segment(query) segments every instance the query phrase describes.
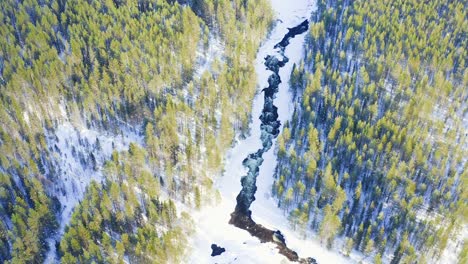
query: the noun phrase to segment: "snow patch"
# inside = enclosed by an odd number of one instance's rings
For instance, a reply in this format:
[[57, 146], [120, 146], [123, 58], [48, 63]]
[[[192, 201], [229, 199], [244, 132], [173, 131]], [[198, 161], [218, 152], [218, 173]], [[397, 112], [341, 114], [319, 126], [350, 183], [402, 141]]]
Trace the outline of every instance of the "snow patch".
[[205, 51], [203, 48], [199, 51], [197, 51], [197, 62], [198, 66], [195, 74], [196, 79], [200, 79], [204, 72], [210, 70], [213, 62], [217, 59], [221, 59], [223, 56], [223, 52], [224, 48], [222, 43], [220, 39], [214, 36], [210, 35], [208, 48]]

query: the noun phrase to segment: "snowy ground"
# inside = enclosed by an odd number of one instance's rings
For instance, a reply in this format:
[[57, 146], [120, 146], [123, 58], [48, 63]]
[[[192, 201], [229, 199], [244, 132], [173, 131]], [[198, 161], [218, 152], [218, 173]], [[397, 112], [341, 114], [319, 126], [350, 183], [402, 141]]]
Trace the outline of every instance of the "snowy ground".
[[468, 227], [467, 225], [463, 225], [459, 231], [458, 235], [450, 239], [446, 248], [443, 252], [441, 257], [438, 261], [438, 263], [445, 264], [454, 263], [452, 264], [458, 263], [457, 260], [458, 257], [461, 252], [463, 246], [463, 242], [467, 240], [468, 240]]
[[[263, 105], [263, 94], [258, 93], [254, 100], [252, 109], [253, 119], [251, 126], [251, 134], [248, 138], [237, 143], [235, 147], [228, 152], [224, 175], [214, 183], [220, 192], [222, 198], [220, 203], [214, 206], [206, 207], [199, 212], [194, 213], [193, 217], [197, 225], [196, 229], [197, 233], [192, 241], [193, 251], [189, 263], [283, 263], [288, 262], [285, 257], [279, 254], [274, 244], [270, 243], [260, 243], [258, 239], [252, 237], [245, 231], [228, 224], [231, 214], [235, 207], [237, 195], [241, 188], [240, 180], [247, 172], [242, 165], [242, 161], [249, 153], [254, 152], [261, 147], [260, 134], [260, 122], [259, 118]], [[257, 180], [258, 190], [256, 195], [257, 199], [252, 205], [253, 219], [258, 223], [272, 229], [280, 229], [286, 237], [288, 247], [298, 252], [301, 257], [315, 257], [319, 263], [345, 263], [349, 261], [338, 254], [329, 251], [316, 242], [300, 239], [299, 235], [290, 229], [287, 219], [269, 196], [273, 179], [273, 171], [276, 165], [276, 160], [273, 149], [264, 154], [265, 161], [261, 167], [259, 176]], [[296, 26], [305, 19], [309, 17], [314, 7], [314, 2], [310, 0], [294, 0], [290, 1], [272, 0], [273, 7], [277, 14], [278, 22], [266, 42], [261, 47], [256, 59], [256, 69], [258, 76], [258, 91], [266, 87], [268, 77], [271, 73], [263, 65], [265, 55], [277, 54], [273, 47], [288, 32], [287, 28]], [[305, 33], [291, 40], [286, 50], [286, 56], [291, 60], [280, 72], [282, 82], [275, 104], [279, 109], [279, 118], [282, 124], [292, 116], [291, 96], [288, 91], [288, 80], [294, 63], [299, 62], [303, 55], [303, 45]], [[210, 257], [212, 243], [225, 248], [226, 252], [216, 257]]]

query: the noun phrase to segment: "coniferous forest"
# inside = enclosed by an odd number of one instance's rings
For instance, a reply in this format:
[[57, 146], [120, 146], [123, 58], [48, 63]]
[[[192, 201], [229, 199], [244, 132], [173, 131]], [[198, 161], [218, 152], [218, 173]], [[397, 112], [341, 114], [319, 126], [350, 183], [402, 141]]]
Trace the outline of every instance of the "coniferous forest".
[[[278, 199], [278, 204], [288, 215], [293, 226], [301, 232], [311, 229], [316, 232], [320, 241], [330, 247], [340, 244], [345, 255], [356, 249], [373, 258], [373, 262], [380, 263], [383, 255], [392, 254], [391, 263], [427, 263], [440, 257], [449, 240], [460, 234], [467, 218], [468, 141], [467, 137], [468, 89], [467, 32], [467, 3], [462, 1], [390, 1], [317, 1], [317, 7], [305, 46], [306, 54], [302, 62], [294, 67], [289, 86], [296, 99], [292, 120], [285, 127], [278, 141], [278, 163], [272, 192]], [[334, 243], [335, 238], [340, 238], [344, 243]]]
[[[225, 205], [222, 201], [240, 190], [241, 178], [236, 179], [232, 190], [220, 185], [223, 179], [243, 170], [241, 162], [232, 173], [228, 163], [235, 154], [234, 147], [254, 134], [254, 98], [263, 93], [261, 83], [272, 83], [272, 78], [263, 80], [258, 68], [264, 68], [260, 50], [269, 39], [281, 37], [299, 23], [289, 25], [283, 14], [295, 16], [275, 0], [0, 0], [0, 262], [5, 263], [205, 263], [196, 259], [198, 237], [211, 237], [204, 233], [198, 221], [219, 221], [200, 217], [207, 208]], [[281, 124], [281, 131], [271, 150], [275, 156], [274, 170], [268, 190], [275, 207], [280, 207], [283, 219], [299, 239], [315, 241], [351, 263], [359, 263], [351, 256], [357, 254], [364, 263], [443, 263], [444, 254], [455, 255], [456, 263], [468, 263], [468, 230], [468, 1], [370, 0], [295, 0], [291, 2], [314, 7], [303, 17], [297, 16], [297, 21], [308, 20], [300, 60], [288, 62], [294, 65], [281, 86], [292, 94], [293, 111], [289, 120]], [[222, 245], [227, 252], [211, 263], [248, 263], [232, 244]], [[281, 261], [258, 257], [253, 263], [277, 263]], [[246, 244], [248, 240], [230, 237], [230, 243]], [[283, 25], [287, 31], [276, 33], [275, 28]], [[285, 244], [291, 237], [283, 237], [279, 243]], [[284, 56], [281, 67], [289, 61]]]
[[[0, 26], [0, 121], [0, 206], [0, 237], [1, 241], [0, 260], [15, 263], [38, 263], [43, 261], [51, 246], [45, 241], [60, 227], [60, 213], [64, 208], [57, 198], [65, 191], [60, 186], [64, 171], [56, 166], [57, 160], [65, 157], [57, 145], [56, 127], [63, 121], [115, 135], [123, 134], [128, 127], [137, 128], [143, 139], [140, 145], [134, 144], [126, 151], [116, 151], [98, 167], [94, 157], [99, 150], [99, 140], [94, 139], [82, 154], [81, 160], [85, 167], [93, 167], [82, 176], [86, 178], [100, 170], [103, 177], [87, 186], [82, 202], [76, 207], [60, 242], [53, 245], [64, 263], [120, 262], [124, 260], [148, 263], [180, 262], [186, 248], [184, 241], [190, 230], [189, 217], [177, 215], [174, 198], [194, 208], [215, 196], [210, 174], [220, 174], [223, 153], [231, 145], [235, 133], [247, 134], [249, 113], [243, 110], [255, 93], [256, 76], [252, 65], [260, 42], [265, 36], [272, 19], [272, 14], [266, 1], [167, 1], [163, 0], [115, 1], [79, 1], [75, 0], [27, 1], [1, 1]], [[213, 59], [210, 69], [199, 71], [209, 50], [210, 42], [222, 42], [223, 55]], [[80, 137], [79, 145], [86, 144]], [[162, 197], [161, 188], [166, 190]]]

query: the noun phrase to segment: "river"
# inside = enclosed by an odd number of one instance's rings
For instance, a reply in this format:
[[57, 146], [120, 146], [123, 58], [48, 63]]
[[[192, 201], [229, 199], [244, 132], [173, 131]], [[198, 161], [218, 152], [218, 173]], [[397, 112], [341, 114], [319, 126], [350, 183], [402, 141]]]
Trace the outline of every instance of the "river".
[[285, 50], [289, 44], [290, 39], [294, 38], [298, 35], [303, 34], [309, 29], [309, 21], [306, 19], [300, 24], [289, 29], [281, 41], [273, 47], [277, 50], [274, 55], [266, 55], [264, 64], [271, 74], [268, 78], [268, 87], [265, 87], [262, 91], [264, 95], [264, 104], [262, 112], [259, 118], [261, 121], [260, 127], [261, 133], [260, 138], [262, 142], [262, 147], [255, 152], [249, 154], [243, 161], [243, 166], [248, 170], [247, 175], [241, 178], [241, 182], [242, 188], [236, 199], [237, 203], [234, 211], [231, 215], [229, 223], [248, 232], [253, 236], [258, 238], [263, 243], [269, 242], [276, 244], [280, 254], [284, 255], [289, 260], [304, 263], [316, 263], [315, 259], [311, 258], [300, 258], [295, 251], [287, 247], [284, 235], [278, 230], [271, 230], [252, 220], [250, 206], [255, 200], [255, 195], [257, 190], [256, 181], [262, 165], [264, 161], [263, 154], [271, 149], [273, 142], [279, 134], [281, 123], [278, 119], [278, 109], [274, 104], [274, 100], [279, 90], [279, 86], [282, 82], [279, 71], [282, 68], [289, 62], [289, 58], [284, 55]]
[[[193, 214], [196, 226], [196, 235], [190, 242], [193, 246], [190, 263], [281, 263], [285, 260], [302, 261], [312, 261], [306, 257], [317, 257], [318, 262], [325, 263], [336, 260], [336, 254], [321, 247], [317, 242], [305, 241], [301, 236], [290, 229], [287, 218], [276, 205], [276, 201], [270, 195], [273, 178], [273, 171], [276, 164], [276, 158], [273, 151], [277, 133], [282, 129], [279, 125], [291, 118], [293, 108], [291, 95], [288, 90], [289, 77], [294, 63], [298, 63], [304, 54], [303, 49], [304, 38], [307, 33], [302, 33], [289, 41], [289, 46], [282, 41], [289, 32], [288, 28], [296, 27], [309, 18], [314, 8], [314, 2], [310, 0], [272, 0], [272, 5], [277, 15], [276, 25], [259, 50], [256, 61], [256, 69], [258, 78], [258, 92], [254, 99], [252, 106], [252, 121], [250, 125], [250, 135], [244, 139], [239, 139], [234, 147], [228, 151], [225, 161], [225, 172], [222, 177], [215, 181], [215, 187], [220, 191], [221, 200], [218, 204], [205, 207], [200, 211]], [[275, 57], [284, 62], [283, 67], [278, 67], [277, 77], [281, 80], [276, 94], [276, 88], [261, 92], [265, 88], [270, 87], [268, 80], [275, 70], [273, 64], [268, 69], [265, 65], [265, 58], [269, 55]], [[241, 185], [241, 178], [249, 174], [249, 170], [242, 165], [258, 167], [252, 170], [257, 175], [254, 180], [257, 184], [256, 192], [247, 192]], [[229, 223], [233, 223], [231, 215], [234, 209], [250, 223], [236, 224], [239, 228]], [[274, 103], [277, 108], [277, 115], [268, 116], [263, 112], [265, 106], [271, 110]], [[261, 165], [251, 159], [244, 163], [245, 158], [252, 154], [256, 156], [262, 156], [263, 161]], [[258, 236], [252, 235], [250, 231], [242, 230], [250, 227], [261, 229]], [[212, 258], [212, 247], [226, 249]], [[279, 229], [284, 236], [272, 234]], [[244, 186], [248, 186], [247, 181], [252, 181], [252, 176], [250, 180], [244, 180]], [[239, 199], [241, 203], [237, 203], [236, 196], [244, 197]], [[337, 263], [345, 263], [341, 258]], [[286, 64], [284, 57], [289, 59]], [[262, 121], [258, 118], [263, 115]], [[271, 103], [268, 95], [271, 95]], [[279, 43], [283, 45], [275, 46]]]

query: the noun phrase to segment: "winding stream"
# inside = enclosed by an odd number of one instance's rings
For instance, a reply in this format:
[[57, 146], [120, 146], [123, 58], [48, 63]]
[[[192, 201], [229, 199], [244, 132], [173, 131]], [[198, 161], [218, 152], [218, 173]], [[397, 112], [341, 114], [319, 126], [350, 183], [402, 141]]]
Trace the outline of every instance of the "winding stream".
[[285, 256], [291, 261], [296, 261], [302, 263], [316, 263], [315, 259], [311, 258], [300, 258], [296, 252], [287, 247], [285, 239], [279, 230], [274, 231], [256, 223], [252, 220], [250, 207], [255, 198], [255, 194], [257, 190], [256, 181], [263, 161], [263, 154], [269, 150], [273, 144], [273, 140], [278, 136], [281, 123], [278, 119], [278, 108], [274, 104], [274, 100], [278, 92], [281, 81], [279, 73], [280, 68], [284, 67], [289, 60], [285, 55], [285, 49], [289, 44], [289, 40], [297, 35], [302, 34], [308, 30], [309, 24], [308, 20], [304, 20], [301, 24], [289, 29], [287, 33], [280, 42], [275, 45], [275, 49], [279, 49], [280, 59], [272, 55], [266, 55], [264, 64], [268, 70], [272, 72], [268, 79], [268, 87], [263, 89], [264, 97], [264, 103], [262, 112], [260, 116], [261, 124], [260, 124], [262, 147], [255, 152], [248, 155], [243, 161], [243, 165], [248, 171], [247, 175], [241, 178], [241, 182], [242, 188], [236, 199], [237, 203], [234, 211], [231, 215], [230, 224], [247, 231], [253, 236], [258, 238], [263, 243], [270, 242], [275, 243], [281, 254]]

